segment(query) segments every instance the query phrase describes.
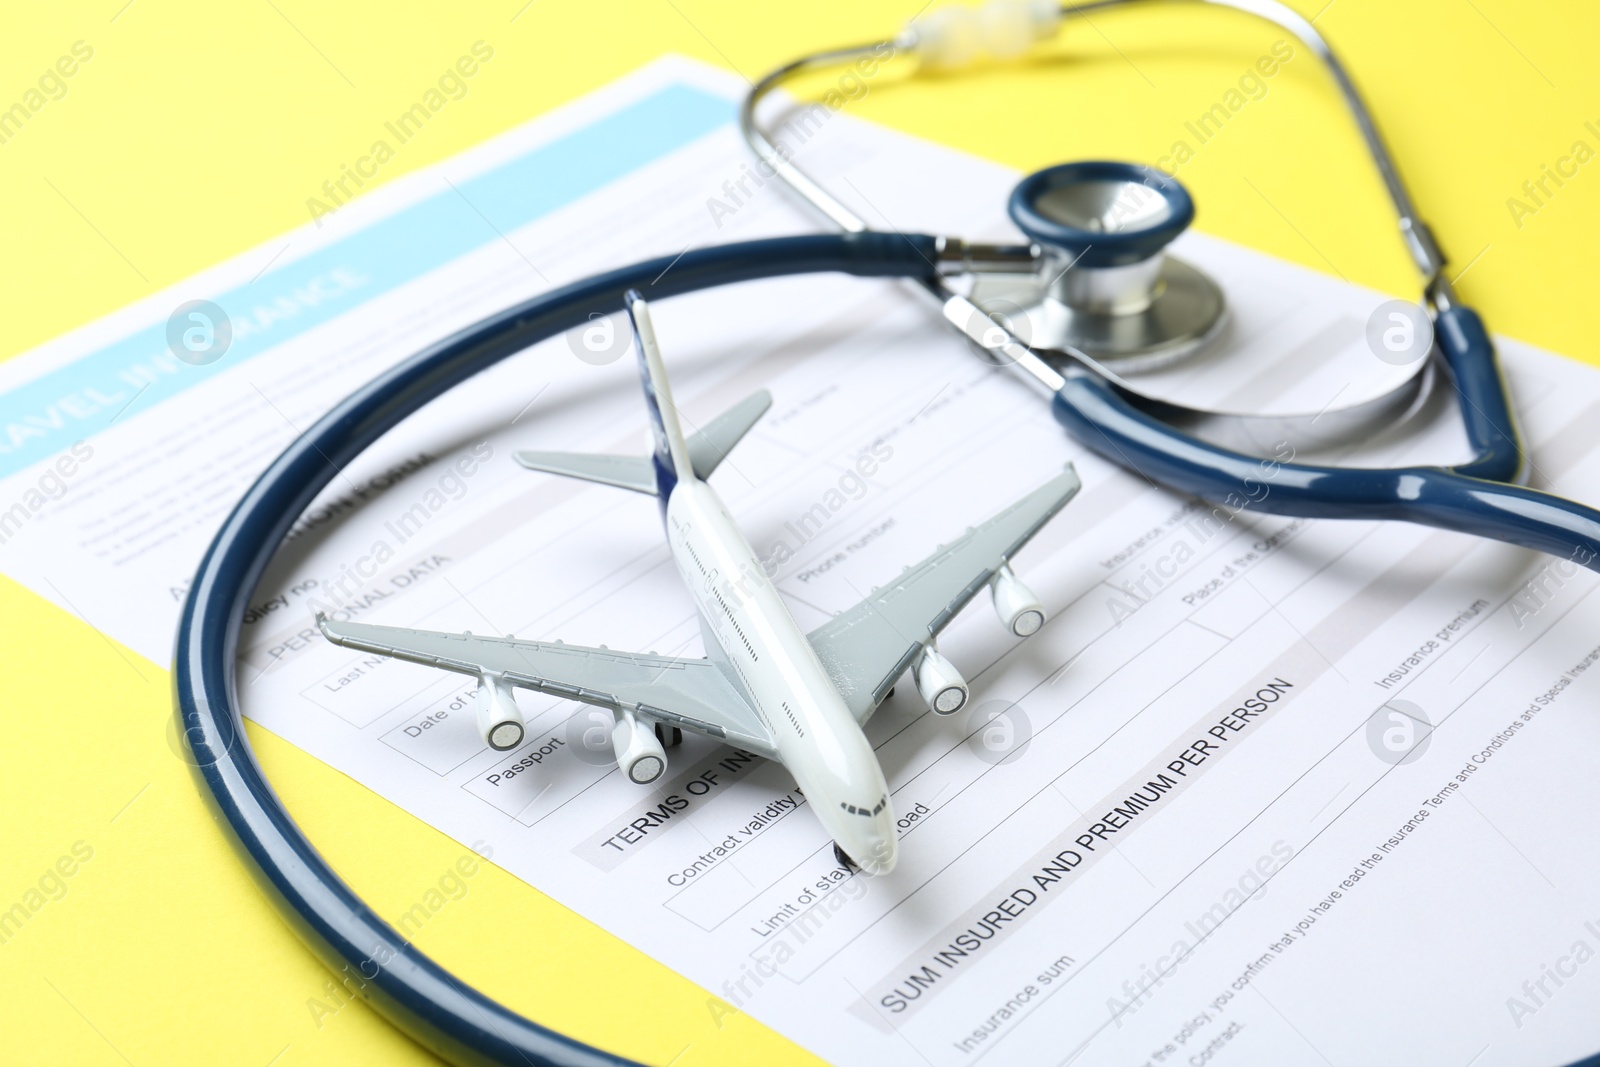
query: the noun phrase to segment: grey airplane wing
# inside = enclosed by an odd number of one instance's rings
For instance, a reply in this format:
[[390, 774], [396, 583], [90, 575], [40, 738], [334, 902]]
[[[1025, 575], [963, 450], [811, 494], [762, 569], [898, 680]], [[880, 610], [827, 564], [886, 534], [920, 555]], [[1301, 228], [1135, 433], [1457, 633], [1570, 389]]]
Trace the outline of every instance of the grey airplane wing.
[[567, 644], [449, 633], [357, 623], [334, 623], [319, 615], [318, 623], [324, 636], [337, 645], [469, 675], [502, 677], [511, 685], [606, 708], [631, 710], [646, 720], [688, 729], [769, 758], [777, 754], [772, 735], [750, 704], [716, 665], [707, 660], [622, 652]]
[[819, 658], [859, 722], [865, 722], [921, 651], [1021, 547], [1076, 494], [1081, 484], [1070, 463], [1064, 472], [929, 557], [807, 635]]

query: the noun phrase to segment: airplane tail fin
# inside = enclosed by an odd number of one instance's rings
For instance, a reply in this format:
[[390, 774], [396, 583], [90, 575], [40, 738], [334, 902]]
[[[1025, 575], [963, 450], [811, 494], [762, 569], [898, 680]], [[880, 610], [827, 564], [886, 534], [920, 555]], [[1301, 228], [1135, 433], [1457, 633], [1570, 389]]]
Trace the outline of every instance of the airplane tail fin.
[[647, 410], [650, 416], [654, 450], [653, 457], [656, 493], [665, 500], [678, 482], [696, 477], [681, 428], [653, 328], [648, 306], [637, 290], [629, 290], [624, 297], [629, 318], [632, 325]]
[[647, 305], [635, 290], [627, 294], [627, 309], [634, 329], [644, 393], [651, 421], [654, 450], [650, 458], [567, 453], [521, 451], [513, 457], [524, 467], [655, 495], [665, 500], [679, 481], [689, 478], [706, 479], [771, 405], [771, 395], [764, 389], [746, 398], [688, 437], [684, 437], [651, 325]]

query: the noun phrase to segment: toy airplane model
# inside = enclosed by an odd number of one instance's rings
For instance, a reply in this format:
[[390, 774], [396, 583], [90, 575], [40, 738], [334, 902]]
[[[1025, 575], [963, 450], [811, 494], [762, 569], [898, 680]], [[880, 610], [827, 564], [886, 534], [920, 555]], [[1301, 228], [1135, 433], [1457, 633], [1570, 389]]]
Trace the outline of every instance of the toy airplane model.
[[646, 305], [636, 291], [626, 296], [654, 435], [654, 456], [645, 458], [522, 451], [515, 456], [522, 466], [655, 495], [660, 501], [672, 555], [699, 611], [707, 659], [626, 653], [564, 644], [317, 620], [324, 635], [336, 644], [477, 677], [477, 725], [489, 746], [511, 750], [524, 740], [524, 722], [511, 693], [515, 686], [607, 708], [615, 715], [612, 740], [617, 763], [631, 781], [645, 786], [662, 778], [667, 766], [664, 742], [677, 743], [684, 728], [785, 764], [833, 841], [840, 862], [872, 874], [888, 873], [898, 858], [896, 826], [885, 777], [862, 727], [908, 668], [927, 707], [941, 715], [954, 714], [969, 700], [966, 682], [934, 645], [939, 632], [985, 584], [1004, 626], [1021, 638], [1037, 632], [1046, 616], [1037, 598], [1016, 579], [1007, 562], [1080, 488], [1072, 467], [809, 634], [802, 632], [707, 478], [771, 404], [764, 390], [742, 402], [689, 438], [682, 434]]

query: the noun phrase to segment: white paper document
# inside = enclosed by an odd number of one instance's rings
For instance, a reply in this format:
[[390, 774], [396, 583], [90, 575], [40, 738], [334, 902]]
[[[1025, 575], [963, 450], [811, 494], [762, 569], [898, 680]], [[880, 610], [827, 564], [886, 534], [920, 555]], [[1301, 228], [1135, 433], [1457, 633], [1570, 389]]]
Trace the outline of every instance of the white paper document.
[[[1591, 572], [1517, 548], [1407, 525], [1282, 519], [1198, 502], [1155, 487], [1071, 442], [1023, 381], [987, 365], [899, 284], [822, 275], [739, 285], [654, 304], [656, 328], [690, 430], [763, 387], [775, 403], [712, 480], [806, 630], [1075, 462], [1085, 488], [1017, 558], [1016, 569], [1054, 616], [1026, 642], [1007, 635], [982, 597], [947, 629], [939, 647], [973, 683], [969, 711], [938, 718], [905, 683], [868, 723], [902, 831], [899, 868], [883, 879], [848, 875], [784, 768], [691, 736], [655, 788], [632, 785], [591, 741], [606, 713], [524, 691], [527, 743], [511, 753], [488, 750], [475, 729], [469, 680], [328, 645], [312, 615], [698, 656], [701, 633], [669, 557], [654, 500], [520, 469], [516, 449], [645, 454], [647, 425], [626, 329], [613, 316], [512, 358], [408, 420], [342, 474], [300, 519], [246, 617], [240, 696], [250, 717], [423, 819], [705, 987], [712, 1016], [744, 1011], [831, 1061], [847, 1064], [1557, 1064], [1600, 1048], [1600, 851], [1589, 846], [1600, 805], [1600, 609]], [[753, 171], [733, 124], [737, 84], [672, 60], [339, 209], [329, 217], [0, 367], [0, 567], [155, 662], [166, 662], [186, 582], [223, 515], [271, 458], [346, 392], [413, 352], [504, 306], [602, 269], [719, 242], [817, 230], [787, 191]], [[1310, 411], [1393, 379], [1363, 340], [1368, 317], [1387, 297], [1194, 233], [1175, 249], [1222, 280], [1233, 314], [1220, 353], [1166, 374], [1160, 387], [1193, 403]], [[1007, 170], [828, 111], [797, 127], [796, 156], [882, 229], [1006, 239]], [[1541, 487], [1600, 501], [1600, 374], [1505, 339], [1500, 347]], [[1341, 458], [1376, 465], [1457, 462], [1465, 453], [1448, 386], [1407, 426]], [[229, 347], [215, 360], [176, 358], [168, 318], [188, 300], [210, 300], [228, 315]]]

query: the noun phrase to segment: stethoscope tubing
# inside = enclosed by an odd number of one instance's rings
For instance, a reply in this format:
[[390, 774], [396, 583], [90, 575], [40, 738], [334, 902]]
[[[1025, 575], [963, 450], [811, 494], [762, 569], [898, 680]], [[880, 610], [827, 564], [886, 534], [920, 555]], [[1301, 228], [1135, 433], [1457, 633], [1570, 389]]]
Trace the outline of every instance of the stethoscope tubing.
[[[342, 401], [301, 435], [263, 472], [228, 516], [202, 559], [180, 617], [173, 667], [176, 714], [201, 791], [243, 862], [298, 936], [337, 976], [401, 1030], [451, 1063], [584, 1067], [632, 1063], [537, 1024], [473, 989], [419, 951], [363, 902], [312, 845], [269, 785], [246, 739], [237, 694], [236, 661], [243, 612], [290, 525], [343, 468], [393, 427], [450, 389], [531, 345], [618, 309], [630, 287], [656, 299], [745, 281], [818, 272], [927, 280], [936, 251], [932, 236], [863, 232], [755, 240], [653, 259], [568, 285], [503, 311], [407, 359]], [[1457, 382], [1479, 459], [1465, 467], [1369, 471], [1281, 464], [1282, 479], [1257, 499], [1263, 460], [1218, 448], [1166, 425], [1099, 378], [1072, 374], [1051, 405], [1057, 418], [1079, 442], [1165, 486], [1218, 501], [1244, 493], [1250, 508], [1282, 514], [1400, 519], [1490, 536], [1566, 556], [1576, 544], [1600, 548], [1600, 513], [1485, 476], [1518, 474], [1522, 462], [1493, 354], [1476, 316], [1465, 312], [1441, 323], [1436, 335]], [[1573, 1067], [1600, 1067], [1599, 1055]]]
[[1435, 336], [1447, 370], [1454, 383], [1464, 427], [1476, 458], [1453, 468], [1425, 466], [1384, 469], [1354, 469], [1266, 459], [1225, 449], [1175, 428], [1112, 384], [1090, 373], [1072, 373], [1051, 402], [1054, 416], [1077, 442], [1159, 485], [1229, 507], [1294, 517], [1403, 521], [1502, 541], [1564, 558], [1600, 571], [1600, 510], [1517, 484], [1527, 469], [1514, 416], [1492, 343], [1475, 311], [1459, 305], [1438, 313]]
[[243, 613], [263, 572], [294, 520], [347, 464], [403, 419], [474, 375], [542, 340], [621, 308], [628, 288], [659, 298], [761, 278], [832, 271], [867, 277], [919, 277], [931, 270], [933, 238], [897, 234], [866, 233], [788, 237], [720, 246], [647, 261], [571, 284], [508, 309], [416, 354], [346, 398], [292, 443], [258, 478], [224, 522], [201, 562], [181, 614], [173, 665], [176, 712], [199, 784], [219, 823], [260, 885], [298, 935], [348, 987], [356, 987], [374, 1008], [423, 1045], [453, 1063], [587, 1067], [630, 1063], [530, 1021], [478, 992], [424, 955], [368, 907], [317, 852], [269, 785], [243, 733], [235, 666]]

